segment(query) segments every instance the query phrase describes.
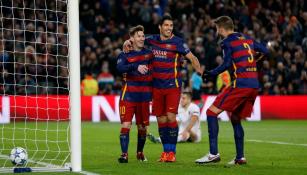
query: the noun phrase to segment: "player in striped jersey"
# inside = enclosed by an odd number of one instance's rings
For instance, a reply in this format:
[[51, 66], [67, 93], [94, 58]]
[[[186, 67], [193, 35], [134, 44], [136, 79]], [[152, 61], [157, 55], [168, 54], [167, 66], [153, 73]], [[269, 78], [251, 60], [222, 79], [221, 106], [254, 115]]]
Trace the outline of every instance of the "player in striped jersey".
[[232, 19], [227, 16], [221, 16], [214, 21], [217, 29], [217, 33], [224, 38], [222, 41], [221, 46], [223, 50], [224, 58], [223, 64], [210, 71], [205, 71], [203, 75], [205, 80], [208, 76], [216, 76], [224, 71], [228, 69], [232, 69], [233, 80], [231, 86], [227, 88], [221, 93], [217, 97], [213, 104], [209, 108], [206, 113], [207, 115], [207, 119], [209, 138], [210, 152], [203, 157], [194, 161], [197, 163], [211, 163], [220, 161], [220, 156], [218, 150], [218, 133], [219, 129], [217, 116], [223, 111], [231, 112], [230, 117], [234, 132], [234, 136], [236, 148], [236, 157], [228, 164], [246, 164], [246, 160], [244, 156], [244, 131], [240, 120], [247, 117], [250, 117], [253, 107], [254, 102], [258, 93], [259, 84], [258, 79], [258, 75], [256, 63], [256, 54], [257, 52], [262, 54], [262, 56], [268, 54], [267, 48], [263, 45], [257, 42], [248, 36], [241, 33], [234, 32], [234, 25]]
[[138, 160], [143, 161], [147, 161], [143, 153], [143, 149], [145, 144], [147, 131], [147, 127], [149, 124], [149, 104], [152, 98], [152, 62], [153, 56], [152, 51], [144, 48], [144, 41], [145, 39], [143, 26], [139, 25], [130, 29], [130, 38], [133, 42], [133, 50], [128, 53], [121, 53], [118, 57], [117, 64], [117, 68], [120, 73], [123, 73], [123, 88], [120, 96], [120, 100], [119, 104], [121, 124], [120, 141], [122, 152], [121, 157], [117, 160], [121, 163], [128, 163], [128, 155], [129, 133], [131, 126], [133, 116], [134, 114], [136, 118], [136, 122], [138, 129], [137, 157]]
[[[184, 42], [182, 38], [178, 37], [173, 34], [173, 21], [171, 16], [165, 15], [160, 21], [159, 26], [160, 34], [152, 35], [146, 37], [145, 44], [152, 50], [154, 55], [153, 64], [153, 113], [157, 118], [159, 130], [159, 134], [163, 145], [163, 151], [161, 154], [159, 161], [162, 162], [176, 162], [176, 148], [178, 133], [178, 125], [176, 119], [180, 98], [182, 81], [180, 73], [181, 69], [182, 56], [190, 60], [195, 70], [200, 74], [202, 73], [198, 59], [192, 53]], [[124, 44], [124, 50], [128, 51], [129, 49], [130, 41], [126, 41]]]
[[153, 52], [154, 56], [153, 63], [153, 113], [157, 118], [160, 138], [163, 145], [163, 151], [161, 154], [159, 161], [162, 162], [176, 162], [176, 148], [178, 133], [178, 126], [176, 116], [178, 109], [180, 98], [182, 81], [180, 71], [181, 73], [181, 64], [183, 56], [191, 61], [192, 65], [196, 70], [197, 72], [201, 73], [200, 65], [197, 58], [192, 53], [184, 42], [182, 38], [178, 37], [173, 34], [173, 21], [170, 15], [165, 15], [161, 20], [159, 24], [160, 34], [147, 36], [145, 43]]

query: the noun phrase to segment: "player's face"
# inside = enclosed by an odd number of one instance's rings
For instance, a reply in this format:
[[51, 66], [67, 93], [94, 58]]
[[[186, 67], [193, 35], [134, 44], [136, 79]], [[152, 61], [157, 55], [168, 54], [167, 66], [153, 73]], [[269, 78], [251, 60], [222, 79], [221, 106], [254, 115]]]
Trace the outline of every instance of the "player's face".
[[162, 25], [159, 25], [160, 33], [160, 34], [166, 38], [170, 38], [172, 36], [173, 26], [173, 21], [171, 20], [165, 20]]
[[183, 94], [182, 93], [180, 102], [181, 106], [185, 107], [187, 105], [191, 102], [191, 99], [187, 96], [189, 95]]
[[225, 36], [225, 29], [221, 27], [218, 27], [216, 24], [216, 27], [217, 37], [221, 37], [224, 38]]
[[136, 48], [140, 49], [144, 47], [145, 36], [143, 31], [139, 31], [135, 33], [134, 36], [131, 37], [131, 39], [133, 43], [134, 48]]

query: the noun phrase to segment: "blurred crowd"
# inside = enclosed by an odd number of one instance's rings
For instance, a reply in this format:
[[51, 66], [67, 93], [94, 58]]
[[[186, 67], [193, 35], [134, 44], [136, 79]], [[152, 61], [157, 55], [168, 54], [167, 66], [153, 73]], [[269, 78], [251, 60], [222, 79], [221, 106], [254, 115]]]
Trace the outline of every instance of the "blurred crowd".
[[[166, 13], [171, 14], [174, 19], [175, 34], [183, 38], [191, 50], [198, 58], [203, 68], [209, 70], [219, 65], [223, 62], [221, 49], [215, 34], [215, 29], [211, 20], [222, 15], [231, 16], [234, 20], [237, 31], [244, 33], [267, 45], [270, 50], [270, 55], [258, 62], [259, 72], [259, 79], [261, 83], [260, 94], [267, 95], [278, 95], [307, 94], [307, 2], [303, 0], [240, 0], [236, 1], [224, 0], [118, 0], [111, 1], [107, 0], [100, 0], [92, 1], [80, 0], [80, 27], [81, 71], [82, 87], [87, 80], [98, 87], [91, 93], [96, 94], [119, 94], [121, 87], [121, 76], [116, 70], [116, 58], [121, 51], [124, 40], [128, 39], [128, 28], [141, 23], [145, 28], [145, 34], [154, 34], [159, 33], [158, 26], [159, 19]], [[15, 8], [16, 12], [10, 9], [2, 7], [2, 11], [8, 19], [2, 19], [2, 27], [9, 30], [2, 30], [2, 37], [7, 38], [4, 42], [0, 42], [0, 56], [6, 64], [2, 73], [2, 84], [17, 84], [24, 80], [28, 84], [42, 83], [42, 87], [47, 84], [49, 88], [42, 88], [43, 93], [67, 93], [67, 56], [66, 13], [62, 12], [66, 7], [62, 1], [48, 1], [37, 0], [33, 1], [24, 1], [28, 7], [43, 8], [47, 6], [55, 11], [28, 10], [26, 12]], [[198, 96], [202, 94], [216, 94], [224, 87], [229, 85], [229, 72], [204, 82], [193, 72], [190, 63], [185, 63], [181, 73], [184, 81], [183, 89], [191, 90]], [[17, 64], [10, 65], [8, 60], [19, 60], [26, 64], [26, 68], [21, 70]], [[6, 88], [7, 93], [14, 90], [14, 85], [10, 86], [1, 86], [2, 90]], [[29, 20], [19, 20], [15, 18], [23, 18], [25, 14]], [[32, 91], [36, 92], [39, 87], [33, 86]], [[25, 88], [21, 87], [20, 93], [24, 93]], [[16, 40], [24, 41], [28, 42], [16, 42]], [[12, 14], [18, 14], [14, 18]], [[49, 21], [44, 23], [45, 18]], [[53, 21], [62, 21], [57, 23]]]
[[67, 10], [66, 2], [59, 0], [54, 1], [36, 0], [15, 0], [11, 1], [1, 1], [0, 12], [1, 13], [0, 24], [0, 94], [8, 95], [31, 94], [68, 94], [68, 45], [67, 22]]
[[[252, 0], [248, 1], [208, 0], [140, 0], [136, 1], [126, 0], [122, 0], [110, 1], [104, 0], [89, 2], [90, 1], [81, 0], [80, 9], [81, 35], [81, 61], [83, 76], [89, 69], [98, 82], [99, 87], [98, 94], [118, 94], [120, 87], [121, 75], [115, 70], [116, 58], [121, 51], [123, 41], [128, 38], [127, 31], [130, 27], [139, 24], [144, 25], [146, 34], [155, 34], [159, 32], [158, 27], [158, 22], [162, 15], [168, 12], [174, 18], [175, 34], [183, 37], [191, 50], [198, 58], [204, 69], [210, 70], [222, 63], [222, 54], [215, 35], [215, 30], [211, 20], [221, 15], [230, 15], [234, 20], [237, 31], [242, 32], [255, 38], [256, 40], [265, 44], [270, 48], [270, 54], [262, 61], [258, 62], [259, 70], [259, 79], [261, 83], [260, 94], [266, 95], [307, 94], [307, 54], [307, 2], [303, 0], [285, 1], [287, 0], [268, 0], [262, 1]], [[200, 94], [216, 94], [224, 87], [230, 84], [226, 74], [221, 77], [213, 78], [207, 82], [202, 82], [201, 79], [194, 74], [190, 64], [186, 64], [185, 68], [181, 71], [184, 82], [184, 89], [192, 90], [196, 92], [196, 97]]]

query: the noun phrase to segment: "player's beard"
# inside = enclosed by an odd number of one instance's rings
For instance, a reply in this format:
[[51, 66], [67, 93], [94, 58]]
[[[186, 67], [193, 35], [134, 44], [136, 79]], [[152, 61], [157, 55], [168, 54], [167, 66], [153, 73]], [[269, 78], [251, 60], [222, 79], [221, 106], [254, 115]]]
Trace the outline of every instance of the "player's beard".
[[161, 32], [163, 36], [163, 37], [168, 38], [170, 38], [172, 35], [172, 31], [164, 30], [165, 31]]

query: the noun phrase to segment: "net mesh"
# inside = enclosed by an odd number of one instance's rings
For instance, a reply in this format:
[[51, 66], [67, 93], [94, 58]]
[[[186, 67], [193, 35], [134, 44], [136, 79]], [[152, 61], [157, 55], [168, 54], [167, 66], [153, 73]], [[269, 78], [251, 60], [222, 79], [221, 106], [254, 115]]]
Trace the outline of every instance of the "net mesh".
[[0, 107], [0, 167], [13, 167], [12, 163], [8, 158], [10, 151], [15, 147], [23, 147], [28, 151], [29, 160], [25, 166], [63, 166], [70, 156], [69, 135], [69, 101], [68, 96], [69, 92], [68, 51], [67, 12], [67, 1], [63, 0], [0, 0]]

